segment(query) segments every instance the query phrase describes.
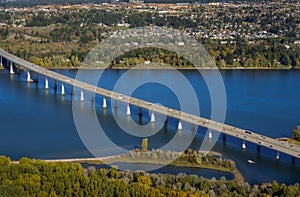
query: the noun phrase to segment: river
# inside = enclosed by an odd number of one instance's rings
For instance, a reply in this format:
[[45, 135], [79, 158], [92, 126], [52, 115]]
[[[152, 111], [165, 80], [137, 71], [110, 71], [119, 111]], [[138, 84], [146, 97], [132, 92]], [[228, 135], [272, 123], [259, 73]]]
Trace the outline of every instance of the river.
[[[62, 96], [52, 89], [53, 82], [49, 81], [50, 90], [44, 90], [44, 81], [40, 75], [40, 84], [26, 83], [26, 74], [10, 76], [8, 71], [0, 70], [0, 77], [0, 154], [6, 155], [15, 160], [25, 156], [31, 158], [47, 159], [93, 157], [82, 142], [77, 132], [72, 113], [72, 98], [70, 94], [71, 88], [66, 86], [66, 95]], [[230, 124], [272, 137], [289, 137], [296, 125], [300, 124], [300, 71], [294, 70], [225, 70], [221, 72], [226, 90], [227, 106], [225, 123]], [[225, 143], [220, 139], [214, 147], [213, 151], [221, 152], [225, 158], [233, 159], [241, 172], [249, 183], [269, 182], [275, 179], [279, 182], [291, 183], [300, 182], [300, 160], [292, 162], [290, 157], [282, 154], [279, 162], [275, 158], [277, 152], [264, 148], [258, 153], [255, 145], [248, 143], [245, 152], [241, 148], [242, 141], [228, 136]], [[96, 97], [95, 107], [98, 118], [110, 139], [117, 145], [129, 150], [141, 145], [141, 138], [132, 136], [122, 131], [115, 122], [110, 106], [104, 114], [101, 105], [101, 97]], [[139, 87], [133, 92], [133, 96], [179, 109], [179, 102], [173, 92], [165, 86], [154, 83], [148, 83]], [[192, 85], [198, 98], [201, 116], [210, 118], [211, 108], [210, 97], [207, 86], [198, 72], [191, 70], [183, 70], [182, 73]], [[177, 121], [170, 119], [167, 126], [149, 138], [149, 148], [159, 148], [171, 140], [177, 131]], [[183, 84], [175, 79], [173, 73], [169, 70], [136, 70], [136, 75], [143, 78], [162, 76], [179, 88]], [[104, 73], [99, 83], [101, 87], [112, 89], [120, 77], [124, 74], [127, 70], [109, 70]], [[198, 150], [204, 138], [205, 129], [198, 128], [196, 136], [191, 142], [190, 147]], [[192, 131], [184, 127], [181, 138], [192, 138]], [[57, 72], [74, 77], [77, 72], [73, 70], [57, 70]], [[137, 114], [138, 109], [132, 108], [132, 118], [139, 123], [139, 118]], [[93, 106], [87, 96], [83, 107], [88, 110]], [[146, 124], [150, 119], [148, 113], [144, 111], [142, 124]], [[119, 119], [126, 119], [126, 114], [119, 110]], [[248, 159], [256, 160], [255, 166], [247, 163]], [[213, 77], [213, 71], [204, 71]], [[104, 151], [109, 154], [111, 150], [107, 147]], [[86, 74], [94, 72], [87, 69]]]

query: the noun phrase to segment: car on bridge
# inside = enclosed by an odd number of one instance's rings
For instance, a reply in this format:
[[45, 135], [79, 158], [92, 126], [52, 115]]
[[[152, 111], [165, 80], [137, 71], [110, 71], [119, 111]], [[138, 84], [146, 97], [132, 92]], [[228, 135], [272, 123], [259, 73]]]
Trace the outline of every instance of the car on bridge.
[[252, 136], [253, 133], [249, 131], [245, 130], [242, 132], [249, 134], [251, 134]]

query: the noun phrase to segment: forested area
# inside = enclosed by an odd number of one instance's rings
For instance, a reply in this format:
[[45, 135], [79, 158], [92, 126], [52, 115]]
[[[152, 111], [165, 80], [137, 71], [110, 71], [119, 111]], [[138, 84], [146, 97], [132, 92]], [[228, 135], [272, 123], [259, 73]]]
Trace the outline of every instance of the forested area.
[[[58, 4], [64, 4], [62, 5], [71, 4], [75, 4], [94, 3], [107, 3], [114, 2], [111, 0], [41, 0], [37, 1], [31, 0], [33, 1], [27, 0], [18, 0], [12, 1], [4, 0], [0, 0], [0, 6], [10, 7], [14, 7], [35, 6], [39, 5]], [[205, 3], [224, 2], [223, 0], [172, 0], [144, 0], [145, 3]], [[254, 3], [260, 3], [263, 1], [259, 0], [230, 0], [225, 2], [233, 3], [249, 3], [247, 2]], [[129, 2], [129, 0], [120, 0], [120, 2]], [[288, 2], [297, 2], [297, 0], [288, 0]], [[267, 2], [272, 0], [268, 0], [265, 2]]]
[[[127, 24], [131, 28], [153, 25], [171, 27], [190, 34], [202, 44], [210, 54], [220, 68], [232, 67], [259, 68], [289, 68], [300, 67], [299, 27], [300, 21], [299, 8], [289, 5], [271, 4], [264, 7], [240, 7], [236, 8], [230, 7], [198, 6], [183, 9], [174, 14], [163, 13], [151, 10], [143, 11], [132, 9], [126, 5], [114, 7], [105, 7], [98, 9], [92, 7], [88, 9], [83, 8], [51, 9], [29, 9], [25, 11], [0, 11], [0, 23], [5, 24], [0, 27], [0, 47], [13, 53], [20, 57], [44, 67], [78, 67], [90, 50], [114, 31], [127, 29], [129, 27], [121, 25]], [[128, 56], [124, 55], [111, 65], [130, 67], [145, 61], [169, 64], [182, 67], [191, 66], [183, 57], [177, 59], [178, 55], [158, 49], [153, 54], [153, 49], [146, 49]], [[285, 9], [290, 11], [287, 13], [282, 13]]]
[[286, 186], [285, 184], [278, 184], [277, 182], [267, 183], [252, 186], [247, 183], [239, 185], [234, 181], [228, 181], [224, 178], [217, 180], [213, 179], [209, 180], [195, 175], [186, 175], [182, 173], [177, 175], [159, 174], [150, 174], [142, 171], [138, 172], [120, 171], [115, 167], [108, 169], [102, 169], [97, 170], [92, 166], [86, 169], [82, 168], [80, 164], [76, 163], [66, 163], [60, 162], [54, 163], [36, 160], [30, 160], [26, 158], [22, 158], [18, 164], [11, 163], [10, 159], [2, 156], [0, 158], [0, 196], [49, 196], [53, 197], [58, 196], [144, 196], [190, 196], [261, 196], [275, 196], [290, 197], [299, 195], [299, 185]]

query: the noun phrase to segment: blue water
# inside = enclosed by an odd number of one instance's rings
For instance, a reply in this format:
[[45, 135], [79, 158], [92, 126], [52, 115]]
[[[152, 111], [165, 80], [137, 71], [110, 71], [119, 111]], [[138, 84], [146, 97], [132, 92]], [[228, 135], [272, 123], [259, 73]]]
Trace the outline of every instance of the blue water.
[[[16, 160], [22, 157], [38, 158], [42, 159], [51, 158], [93, 157], [82, 142], [77, 132], [72, 114], [72, 104], [71, 87], [66, 86], [66, 95], [61, 97], [59, 83], [57, 93], [52, 89], [54, 81], [49, 81], [50, 90], [44, 90], [43, 76], [39, 76], [39, 83], [27, 84], [25, 73], [21, 73], [21, 76], [12, 76], [6, 71], [0, 71], [0, 154], [6, 155]], [[257, 132], [272, 137], [289, 137], [296, 125], [300, 124], [300, 71], [295, 70], [285, 71], [257, 71], [253, 70], [249, 71], [230, 70], [221, 72], [225, 84], [227, 100], [226, 123]], [[280, 182], [291, 183], [300, 182], [300, 163], [298, 159], [293, 164], [290, 157], [282, 154], [280, 161], [275, 160], [276, 152], [262, 147], [261, 152], [257, 153], [255, 145], [248, 143], [245, 151], [240, 150], [242, 141], [228, 136], [225, 143], [220, 139], [213, 150], [220, 152], [226, 157], [234, 160], [247, 181], [251, 183], [269, 182], [275, 179]], [[109, 109], [104, 113], [102, 106], [102, 97], [96, 97], [94, 107], [87, 94], [83, 105], [76, 101], [85, 110], [90, 110], [95, 107], [98, 118], [102, 124], [107, 136], [117, 145], [129, 150], [140, 145], [141, 137], [134, 137], [124, 132], [116, 125], [113, 115], [114, 111]], [[148, 83], [139, 87], [133, 92], [133, 96], [179, 109], [179, 102], [174, 92], [165, 86], [154, 83]], [[211, 102], [207, 86], [200, 75], [194, 71], [182, 71], [183, 75], [187, 78], [194, 88], [198, 98], [201, 116], [210, 117], [211, 113]], [[169, 119], [168, 126], [149, 138], [149, 148], [158, 148], [171, 141], [177, 131], [177, 120]], [[144, 78], [162, 76], [176, 86], [181, 87], [183, 83], [176, 79], [170, 70], [137, 70], [135, 75]], [[99, 83], [101, 87], [112, 89], [117, 81], [126, 71], [122, 70], [105, 72]], [[190, 147], [195, 149], [199, 148], [203, 140], [203, 135], [207, 131], [203, 128], [198, 128], [197, 135], [192, 141]], [[137, 114], [138, 108], [132, 107], [132, 117], [136, 123], [146, 124], [150, 118], [148, 112], [144, 110], [142, 121]], [[182, 134], [182, 140], [193, 137], [193, 133], [185, 125]], [[58, 70], [63, 74], [74, 77], [77, 72], [70, 70]], [[256, 161], [256, 165], [250, 165], [246, 162], [249, 158]], [[120, 119], [126, 119], [126, 115], [121, 113], [120, 107], [118, 113]], [[73, 100], [80, 100], [77, 91]], [[213, 77], [215, 71], [205, 71]], [[110, 154], [110, 150], [108, 146], [103, 152]], [[94, 71], [84, 71], [88, 74]], [[194, 106], [189, 106], [192, 111]]]

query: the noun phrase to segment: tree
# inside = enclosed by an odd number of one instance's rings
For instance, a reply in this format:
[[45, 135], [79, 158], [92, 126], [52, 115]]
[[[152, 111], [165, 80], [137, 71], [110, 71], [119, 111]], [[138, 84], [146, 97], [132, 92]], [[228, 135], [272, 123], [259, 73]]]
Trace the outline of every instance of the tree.
[[10, 164], [11, 162], [10, 158], [8, 158], [4, 156], [0, 156], [0, 166], [6, 166]]
[[148, 150], [148, 139], [147, 138], [143, 138], [142, 143], [142, 150], [143, 152], [147, 152]]
[[139, 183], [147, 187], [150, 187], [152, 184], [151, 178], [148, 176], [141, 176], [139, 177], [138, 178], [138, 183]]
[[300, 126], [297, 126], [293, 131], [293, 139], [298, 140], [296, 141], [300, 141]]

